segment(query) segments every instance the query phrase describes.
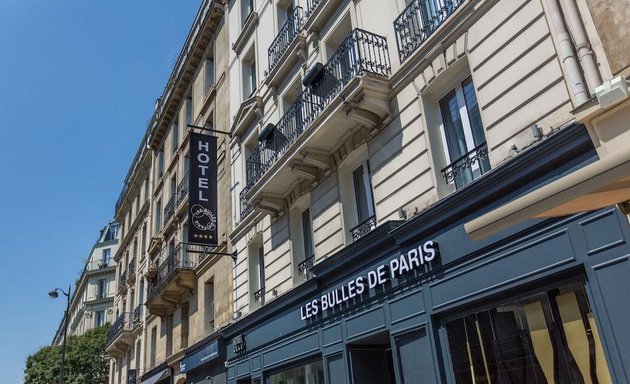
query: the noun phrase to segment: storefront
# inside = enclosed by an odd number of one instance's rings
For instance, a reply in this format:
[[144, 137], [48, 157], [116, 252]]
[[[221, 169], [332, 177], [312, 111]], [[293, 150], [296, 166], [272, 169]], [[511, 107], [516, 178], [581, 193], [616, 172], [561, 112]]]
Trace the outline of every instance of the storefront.
[[144, 384], [171, 384], [173, 380], [173, 370], [169, 366], [165, 364], [161, 364], [161, 365], [153, 369], [142, 376], [141, 383]]
[[351, 383], [591, 383], [630, 382], [630, 328], [625, 325], [630, 314], [630, 243], [629, 219], [614, 206], [568, 217], [529, 221], [481, 241], [470, 240], [463, 223], [478, 214], [593, 160], [582, 131], [572, 131], [555, 138], [545, 145], [554, 145], [556, 139], [573, 144], [550, 148], [543, 146], [523, 155], [507, 169], [498, 168], [486, 177], [436, 204], [428, 211], [404, 223], [384, 222], [371, 232], [311, 269], [315, 277], [226, 329], [228, 383], [290, 384]]
[[186, 375], [186, 384], [226, 384], [225, 355], [222, 340], [216, 338], [212, 340], [204, 340], [197, 345], [189, 348], [184, 358], [180, 363], [180, 372]]

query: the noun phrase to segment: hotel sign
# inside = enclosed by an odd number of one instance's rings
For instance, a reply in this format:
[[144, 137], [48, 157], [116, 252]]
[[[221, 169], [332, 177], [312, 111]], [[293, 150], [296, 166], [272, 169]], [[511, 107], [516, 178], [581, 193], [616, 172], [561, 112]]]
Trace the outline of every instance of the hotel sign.
[[189, 189], [188, 236], [188, 242], [209, 245], [218, 245], [217, 236], [217, 190], [216, 137], [190, 132], [190, 166]]
[[439, 257], [439, 247], [437, 242], [429, 240], [389, 260], [389, 262], [381, 265], [369, 271], [366, 275], [362, 275], [348, 281], [340, 287], [332, 290], [311, 301], [300, 307], [300, 315], [302, 320], [306, 320], [310, 318], [316, 317], [325, 311], [340, 307], [345, 303], [351, 300], [359, 299], [368, 293], [370, 289], [374, 289], [383, 285], [390, 279], [399, 277], [424, 267], [424, 265], [429, 263]]

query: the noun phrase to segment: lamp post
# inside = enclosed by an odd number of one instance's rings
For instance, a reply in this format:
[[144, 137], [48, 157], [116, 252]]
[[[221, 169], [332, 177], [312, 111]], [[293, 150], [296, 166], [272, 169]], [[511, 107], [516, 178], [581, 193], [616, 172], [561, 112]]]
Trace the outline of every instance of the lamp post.
[[57, 288], [49, 292], [49, 296], [51, 299], [55, 299], [59, 296], [59, 292], [65, 295], [67, 299], [67, 304], [66, 309], [64, 313], [64, 336], [62, 346], [62, 356], [60, 372], [59, 380], [59, 384], [64, 384], [65, 381], [64, 376], [64, 368], [65, 360], [66, 344], [68, 325], [69, 321], [68, 317], [69, 313], [70, 303], [71, 285], [69, 285], [67, 292], [60, 288]]

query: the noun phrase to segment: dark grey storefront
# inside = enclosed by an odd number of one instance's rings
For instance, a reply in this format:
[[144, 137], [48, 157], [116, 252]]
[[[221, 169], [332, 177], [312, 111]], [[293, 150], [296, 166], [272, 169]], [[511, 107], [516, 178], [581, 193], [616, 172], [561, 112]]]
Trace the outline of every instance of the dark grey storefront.
[[311, 269], [315, 277], [224, 330], [227, 347], [228, 383], [495, 383], [630, 383], [630, 327], [626, 326], [630, 313], [630, 226], [627, 218], [614, 207], [568, 217], [531, 221], [483, 241], [470, 241], [462, 224], [479, 214], [593, 160], [593, 152], [583, 127], [576, 126], [561, 133], [436, 204], [430, 210], [404, 223], [388, 222]]
[[214, 339], [212, 340], [204, 340], [189, 349], [180, 363], [180, 373], [186, 374], [186, 384], [226, 384], [225, 359], [225, 348], [221, 339]]

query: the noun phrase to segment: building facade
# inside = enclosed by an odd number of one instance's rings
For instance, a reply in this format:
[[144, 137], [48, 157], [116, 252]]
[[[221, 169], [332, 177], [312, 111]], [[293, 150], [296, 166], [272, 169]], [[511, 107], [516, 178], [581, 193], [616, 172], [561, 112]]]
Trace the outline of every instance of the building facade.
[[[119, 224], [113, 220], [103, 228], [87, 259], [83, 270], [74, 288], [69, 310], [68, 336], [79, 336], [90, 330], [112, 322], [114, 318], [113, 312], [114, 296], [116, 291], [115, 286], [115, 277], [116, 263], [113, 256], [117, 251], [119, 243]], [[52, 345], [61, 345], [63, 341], [66, 317], [64, 317], [54, 337]]]
[[[141, 383], [418, 383], [529, 382], [622, 383], [630, 381], [630, 332], [623, 326], [630, 309], [626, 302], [630, 225], [630, 154], [628, 140], [630, 53], [618, 47], [630, 46], [624, 5], [606, 0], [287, 0], [203, 1], [126, 180], [115, 214], [123, 229], [118, 253], [117, 314], [108, 345], [112, 384]], [[189, 241], [192, 134], [216, 137], [218, 213], [216, 247]]]
[[556, 382], [628, 382], [625, 343], [630, 334], [621, 325], [630, 308], [618, 302], [628, 265], [628, 162], [626, 114], [630, 56], [614, 47], [627, 42], [628, 21], [611, 16], [618, 5], [604, 1], [429, 1], [237, 1], [230, 6], [231, 80], [233, 184], [234, 228], [230, 236], [238, 255], [234, 271], [235, 322], [224, 332], [229, 383], [285, 383]]
[[[111, 330], [108, 352], [110, 356], [111, 384], [150, 383], [182, 383], [186, 374], [194, 375], [194, 367], [189, 365], [189, 373], [181, 363], [188, 352], [199, 350], [216, 340], [220, 331], [232, 318], [232, 259], [227, 238], [231, 224], [230, 180], [228, 142], [227, 137], [229, 109], [227, 46], [227, 30], [224, 17], [226, 5], [219, 1], [203, 1], [162, 95], [156, 103], [154, 112], [129, 172], [121, 198], [116, 207], [116, 215], [123, 223], [123, 245], [117, 255], [126, 267], [119, 268], [117, 303], [119, 317]], [[194, 206], [191, 194], [199, 185], [194, 181], [191, 158], [195, 149], [191, 145], [193, 137], [212, 138], [216, 140], [216, 189], [217, 201], [215, 246], [204, 245], [201, 241], [189, 241]], [[219, 381], [225, 378], [224, 364], [219, 362], [220, 371], [211, 366]]]

